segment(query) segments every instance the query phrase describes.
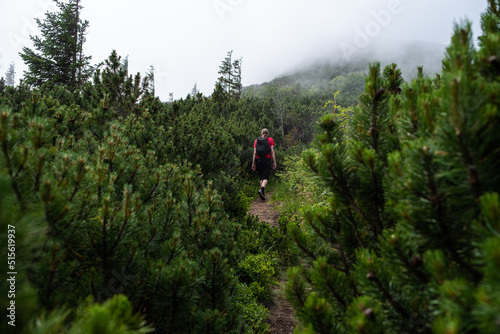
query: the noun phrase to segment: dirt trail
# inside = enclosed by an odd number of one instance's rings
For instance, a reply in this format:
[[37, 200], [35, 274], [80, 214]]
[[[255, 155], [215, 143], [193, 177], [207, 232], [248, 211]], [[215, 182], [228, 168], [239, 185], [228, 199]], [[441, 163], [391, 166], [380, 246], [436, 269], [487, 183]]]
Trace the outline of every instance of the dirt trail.
[[[284, 290], [286, 282], [286, 278], [282, 278], [278, 283], [279, 284], [273, 287], [271, 297], [273, 301], [266, 305], [270, 312], [268, 319], [268, 323], [270, 324], [270, 334], [292, 334], [295, 327], [295, 322], [293, 316], [293, 309], [291, 305], [284, 296]], [[258, 197], [252, 202], [249, 214], [258, 216], [260, 220], [269, 224], [274, 227], [278, 227], [278, 221], [280, 214], [276, 210], [274, 205], [269, 203], [272, 194], [268, 193], [264, 202]]]
[[279, 225], [277, 224], [280, 214], [275, 209], [274, 205], [270, 204], [269, 201], [272, 195], [271, 193], [266, 193], [266, 199], [264, 202], [259, 196], [252, 202], [249, 212], [249, 214], [258, 216], [260, 220], [269, 224], [272, 226], [276, 227]]

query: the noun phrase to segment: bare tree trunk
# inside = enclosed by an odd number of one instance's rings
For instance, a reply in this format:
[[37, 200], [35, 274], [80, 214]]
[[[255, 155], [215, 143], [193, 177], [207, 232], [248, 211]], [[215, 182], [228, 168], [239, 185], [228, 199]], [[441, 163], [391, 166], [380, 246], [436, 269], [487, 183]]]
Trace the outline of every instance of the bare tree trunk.
[[279, 94], [279, 86], [278, 89], [276, 93], [276, 100], [278, 104], [278, 111], [280, 115], [281, 125], [281, 129], [282, 137], [284, 140], [284, 132], [283, 115], [283, 109], [281, 101]]
[[[77, 79], [77, 91], [80, 92], [82, 77], [82, 68], [81, 63], [78, 67], [78, 75], [76, 79]], [[83, 57], [83, 38], [80, 39], [79, 52], [79, 56], [78, 61], [82, 61], [81, 60]]]
[[76, 1], [76, 5], [75, 12], [76, 10], [75, 17], [74, 38], [74, 44], [73, 59], [72, 80], [72, 85], [76, 90], [76, 74], [77, 70], [76, 66], [77, 62], [77, 56], [79, 43], [78, 42], [78, 32], [79, 12], [79, 0]]

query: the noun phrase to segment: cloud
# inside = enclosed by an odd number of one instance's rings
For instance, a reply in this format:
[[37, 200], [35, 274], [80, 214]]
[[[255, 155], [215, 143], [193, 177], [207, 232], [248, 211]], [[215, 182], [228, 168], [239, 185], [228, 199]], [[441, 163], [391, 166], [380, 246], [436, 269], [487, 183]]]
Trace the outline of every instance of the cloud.
[[[454, 22], [467, 17], [473, 21], [476, 37], [479, 32], [480, 13], [487, 7], [487, 1], [445, 0], [273, 0], [170, 0], [166, 1], [146, 0], [138, 1], [124, 0], [81, 0], [84, 7], [83, 18], [90, 22], [85, 50], [97, 63], [107, 58], [114, 48], [122, 56], [129, 56], [129, 67], [131, 71], [145, 73], [152, 64], [157, 71], [157, 92], [162, 100], [168, 100], [168, 93], [173, 92], [175, 98], [185, 97], [196, 82], [199, 90], [206, 95], [210, 95], [218, 76], [219, 65], [228, 51], [233, 50], [233, 57], [243, 58], [243, 84], [248, 85], [267, 81], [309, 59], [320, 58], [326, 55], [349, 57], [340, 46], [362, 49], [364, 44], [371, 46], [379, 45], [383, 48], [400, 40], [420, 40], [445, 44], [449, 42]], [[33, 17], [40, 14], [50, 1], [46, 0], [31, 0], [27, 1], [9, 2], [9, 11], [1, 11], [0, 26], [4, 33], [0, 39], [1, 63], [5, 69], [11, 61], [16, 60], [16, 66], [20, 66], [16, 48], [5, 36], [18, 36], [18, 45], [32, 46], [28, 39], [28, 31], [33, 31]]]

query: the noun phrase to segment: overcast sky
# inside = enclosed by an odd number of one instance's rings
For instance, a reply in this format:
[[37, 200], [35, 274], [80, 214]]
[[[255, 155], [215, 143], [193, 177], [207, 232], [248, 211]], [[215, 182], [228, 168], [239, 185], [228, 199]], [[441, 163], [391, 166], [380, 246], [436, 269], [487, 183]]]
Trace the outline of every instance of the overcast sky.
[[[156, 71], [156, 92], [165, 102], [172, 91], [175, 98], [185, 97], [196, 83], [199, 90], [208, 96], [212, 93], [218, 74], [219, 65], [229, 51], [233, 49], [233, 58], [243, 58], [242, 76], [243, 86], [265, 82], [307, 60], [328, 55], [338, 58], [348, 59], [354, 52], [376, 45], [394, 44], [403, 40], [417, 40], [435, 42], [448, 46], [454, 23], [466, 18], [473, 22], [474, 38], [480, 34], [480, 15], [487, 6], [487, 0], [174, 0], [159, 1], [155, 0], [82, 0], [83, 18], [90, 22], [85, 49], [86, 55], [91, 55], [95, 64], [107, 58], [115, 48], [120, 56], [129, 56], [129, 68], [132, 73], [138, 72], [145, 73], [152, 64]], [[38, 34], [33, 17], [43, 18], [46, 11], [51, 11], [55, 8], [51, 0], [0, 0], [0, 76], [4, 76], [11, 61], [16, 63], [16, 82], [21, 77], [24, 66], [18, 54], [23, 46], [33, 47], [28, 35]]]

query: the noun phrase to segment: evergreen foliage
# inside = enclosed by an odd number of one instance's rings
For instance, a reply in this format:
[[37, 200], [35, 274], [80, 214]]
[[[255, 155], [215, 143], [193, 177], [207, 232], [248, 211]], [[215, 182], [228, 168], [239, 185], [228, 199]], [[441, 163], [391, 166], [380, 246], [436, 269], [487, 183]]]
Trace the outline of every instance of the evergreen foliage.
[[[241, 59], [233, 59], [231, 50], [222, 62], [212, 96], [204, 97], [195, 86], [188, 97], [163, 103], [155, 94], [153, 66], [146, 75], [128, 73], [128, 59], [113, 51], [97, 70], [82, 52], [88, 21], [82, 21], [80, 0], [56, 1], [59, 11], [37, 21], [42, 36], [31, 36], [35, 49], [24, 48], [21, 56], [29, 68], [20, 84], [14, 87], [14, 65], [0, 82], [0, 234], [15, 225], [17, 282], [16, 301], [18, 331], [37, 333], [57, 332], [140, 333], [268, 333], [268, 310], [263, 306], [281, 269], [300, 256], [300, 266], [290, 269], [287, 294], [294, 306], [300, 332], [335, 333], [493, 333], [498, 331], [500, 266], [499, 139], [498, 93], [500, 38], [500, 1], [492, 0], [482, 19], [483, 34], [478, 51], [474, 48], [469, 22], [458, 25], [443, 63], [443, 73], [432, 80], [424, 77], [423, 67], [412, 82], [404, 83], [402, 71], [393, 63], [383, 69], [377, 62], [366, 73], [360, 63], [316, 66], [305, 76], [320, 75], [320, 84], [285, 75], [259, 87], [241, 88]], [[281, 217], [279, 230], [248, 215], [248, 183], [256, 181], [250, 169], [254, 141], [262, 128], [268, 128], [277, 145], [277, 153], [290, 171], [278, 174], [287, 184], [288, 197], [297, 194], [312, 206], [304, 212], [302, 222], [296, 214], [289, 224]], [[312, 141], [315, 123], [320, 127], [312, 149], [296, 162], [297, 153]], [[8, 282], [0, 283], [1, 293], [7, 296]], [[291, 239], [295, 253], [288, 248]]]
[[9, 67], [6, 73], [5, 74], [5, 84], [9, 86], [15, 86], [15, 65], [13, 61], [9, 66]]
[[[286, 141], [287, 150], [311, 140], [313, 122], [327, 112], [320, 98], [294, 95], [294, 90], [283, 91], [285, 119], [277, 116], [272, 96], [241, 98], [241, 59], [232, 60], [229, 52], [228, 72], [222, 69], [212, 97], [205, 97], [194, 88], [192, 96], [165, 104], [155, 97], [153, 67], [145, 76], [129, 74], [127, 61], [113, 51], [97, 70], [90, 66], [82, 48], [88, 22], [80, 20], [80, 1], [57, 2], [59, 12], [46, 14], [46, 19], [37, 21], [42, 31], [41, 37], [32, 37], [36, 51], [25, 48], [21, 54], [29, 69], [20, 85], [11, 87], [0, 81], [0, 205], [2, 209], [2, 233], [9, 224], [17, 226], [19, 288], [17, 293], [18, 329], [34, 332], [61, 331], [69, 332], [86, 331], [137, 333], [148, 332], [152, 327], [157, 333], [226, 332], [265, 333], [270, 328], [265, 322], [268, 312], [262, 302], [269, 298], [271, 285], [281, 269], [291, 258], [286, 239], [279, 230], [246, 215], [247, 205], [242, 189], [252, 176], [249, 168], [256, 134], [264, 127], [269, 129], [278, 145]], [[5, 281], [1, 286], [6, 295], [8, 286]]]
[[382, 71], [379, 64], [371, 65], [364, 91], [345, 132], [336, 115], [327, 115], [320, 120], [320, 131], [314, 143], [314, 149], [303, 154], [304, 160], [330, 192], [329, 207], [309, 208], [302, 223], [288, 223], [288, 233], [305, 264], [290, 270], [287, 293], [304, 333], [493, 333], [499, 330], [500, 301], [498, 297], [499, 249], [500, 184], [498, 174], [500, 158], [498, 80], [499, 68], [496, 62], [500, 48], [499, 18], [500, 2], [491, 0], [482, 20], [483, 33], [478, 51], [474, 46], [469, 22], [457, 25], [443, 63], [442, 75], [433, 80], [424, 77], [420, 68], [418, 78], [404, 85], [399, 70], [393, 63]]
[[5, 80], [2, 76], [0, 79], [0, 94], [3, 94], [5, 90], [7, 85], [6, 84]]
[[218, 79], [217, 83], [220, 84], [223, 90], [228, 97], [238, 100], [240, 99], [242, 91], [242, 84], [241, 80], [242, 76], [241, 68], [242, 64], [242, 58], [232, 60], [232, 50], [227, 53], [226, 57], [221, 63], [220, 68], [218, 73], [221, 75]]
[[65, 310], [56, 310], [47, 315], [42, 315], [35, 324], [32, 324], [29, 329], [30, 333], [69, 333], [73, 334], [82, 333], [125, 334], [134, 333], [140, 334], [153, 332], [152, 328], [147, 327], [141, 317], [132, 314], [132, 306], [126, 297], [122, 295], [117, 295], [101, 304], [92, 303], [90, 299], [85, 301], [77, 313], [76, 319], [71, 327], [67, 330], [65, 323], [71, 312]]
[[45, 83], [52, 85], [63, 85], [68, 89], [72, 91], [78, 90], [91, 74], [94, 68], [90, 64], [91, 56], [85, 56], [83, 46], [85, 42], [85, 33], [90, 22], [81, 20], [82, 7], [79, 0], [71, 0], [67, 2], [54, 0], [59, 10], [58, 12], [47, 12], [44, 20], [35, 19], [38, 26], [41, 31], [41, 36], [30, 36], [34, 49], [24, 47], [20, 55], [29, 70], [24, 72], [24, 79], [27, 84], [38, 87]]
[[[148, 81], [128, 74], [125, 62], [113, 51], [103, 70], [96, 71], [93, 81], [85, 83], [80, 93], [73, 93], [62, 86], [43, 85], [37, 90], [25, 84], [1, 90], [0, 139], [2, 150], [0, 156], [2, 221], [1, 231], [6, 231], [8, 223], [16, 226], [18, 249], [19, 290], [18, 303], [18, 327], [31, 326], [35, 332], [50, 328], [63, 328], [70, 333], [75, 328], [85, 328], [89, 314], [97, 314], [88, 325], [108, 331], [141, 332], [142, 328], [125, 325], [106, 309], [108, 300], [122, 293], [130, 303], [132, 314], [139, 314], [157, 333], [184, 332], [265, 332], [267, 311], [260, 301], [267, 296], [272, 282], [268, 275], [277, 275], [280, 255], [287, 253], [286, 242], [276, 230], [265, 224], [245, 219], [245, 207], [240, 198], [240, 186], [245, 178], [246, 150], [252, 150], [253, 137], [265, 123], [251, 121], [264, 113], [261, 101], [217, 101], [199, 95], [164, 104], [148, 92]], [[245, 275], [238, 264], [255, 258], [263, 263], [266, 275]], [[89, 296], [99, 305], [81, 313]], [[7, 294], [7, 285], [4, 281], [1, 289]], [[43, 313], [41, 322], [32, 322]]]

